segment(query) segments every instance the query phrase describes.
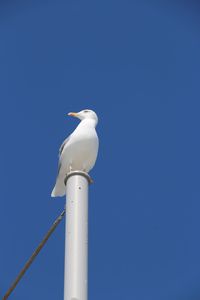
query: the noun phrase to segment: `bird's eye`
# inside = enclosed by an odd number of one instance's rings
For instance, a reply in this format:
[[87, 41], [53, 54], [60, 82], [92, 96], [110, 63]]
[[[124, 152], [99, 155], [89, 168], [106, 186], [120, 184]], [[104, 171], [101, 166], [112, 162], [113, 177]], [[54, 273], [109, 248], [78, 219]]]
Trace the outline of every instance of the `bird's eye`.
[[84, 110], [84, 113], [88, 113], [90, 111], [88, 110]]

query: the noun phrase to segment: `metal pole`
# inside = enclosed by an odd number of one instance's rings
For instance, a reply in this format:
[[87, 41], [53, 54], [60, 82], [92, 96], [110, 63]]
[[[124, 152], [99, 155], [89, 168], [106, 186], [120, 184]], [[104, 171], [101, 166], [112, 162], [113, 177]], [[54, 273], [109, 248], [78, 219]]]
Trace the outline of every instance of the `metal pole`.
[[88, 284], [88, 183], [92, 181], [87, 173], [78, 171], [74, 171], [69, 173], [66, 178], [66, 208], [67, 212], [66, 225], [65, 252], [65, 263], [64, 286], [64, 300], [87, 300], [88, 298], [87, 294]]

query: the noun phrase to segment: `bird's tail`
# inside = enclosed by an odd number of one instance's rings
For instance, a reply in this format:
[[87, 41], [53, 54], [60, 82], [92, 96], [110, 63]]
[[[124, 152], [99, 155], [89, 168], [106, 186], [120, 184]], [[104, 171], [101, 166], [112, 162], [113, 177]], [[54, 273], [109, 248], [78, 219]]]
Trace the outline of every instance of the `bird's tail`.
[[60, 181], [62, 180], [57, 180], [53, 190], [51, 194], [51, 197], [60, 197], [65, 195], [65, 190], [66, 188], [64, 182]]

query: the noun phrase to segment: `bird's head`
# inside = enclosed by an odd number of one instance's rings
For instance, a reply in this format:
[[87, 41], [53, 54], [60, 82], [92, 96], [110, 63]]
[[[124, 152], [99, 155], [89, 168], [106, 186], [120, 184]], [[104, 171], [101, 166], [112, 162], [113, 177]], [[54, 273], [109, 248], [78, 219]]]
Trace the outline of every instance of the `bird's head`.
[[96, 125], [98, 122], [98, 118], [95, 112], [91, 110], [87, 109], [86, 109], [84, 110], [83, 110], [79, 112], [75, 113], [76, 112], [71, 112], [67, 114], [70, 116], [72, 116], [80, 119], [81, 121], [85, 119], [90, 119], [95, 120]]

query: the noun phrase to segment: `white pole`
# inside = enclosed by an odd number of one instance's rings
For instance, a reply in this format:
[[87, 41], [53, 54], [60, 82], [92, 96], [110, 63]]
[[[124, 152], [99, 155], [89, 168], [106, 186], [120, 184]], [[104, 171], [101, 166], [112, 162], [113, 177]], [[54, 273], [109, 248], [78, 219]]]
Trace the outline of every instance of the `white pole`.
[[84, 172], [75, 171], [68, 174], [66, 180], [66, 213], [66, 227], [65, 250], [65, 263], [64, 286], [64, 300], [87, 300], [88, 298], [87, 294], [88, 284], [88, 183], [90, 182], [90, 178], [88, 174]]

